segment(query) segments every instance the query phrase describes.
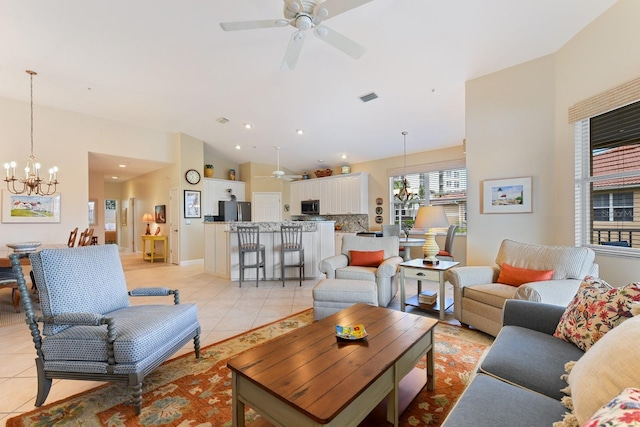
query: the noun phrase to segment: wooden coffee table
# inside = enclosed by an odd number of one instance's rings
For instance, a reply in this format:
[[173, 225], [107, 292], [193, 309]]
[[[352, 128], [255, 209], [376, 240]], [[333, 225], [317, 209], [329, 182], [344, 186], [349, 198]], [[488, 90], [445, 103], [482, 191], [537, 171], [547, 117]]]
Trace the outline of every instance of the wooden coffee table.
[[[242, 354], [227, 363], [232, 372], [233, 426], [244, 426], [244, 406], [249, 406], [275, 426], [356, 426], [381, 402], [386, 399], [386, 420], [396, 426], [398, 425], [398, 393], [400, 380], [411, 371], [422, 356], [427, 354], [426, 384], [430, 391], [434, 386], [433, 329], [438, 321], [410, 314], [360, 303], [305, 327], [298, 329]], [[368, 334], [366, 340], [346, 341], [335, 338], [335, 327], [339, 325], [363, 324]]]

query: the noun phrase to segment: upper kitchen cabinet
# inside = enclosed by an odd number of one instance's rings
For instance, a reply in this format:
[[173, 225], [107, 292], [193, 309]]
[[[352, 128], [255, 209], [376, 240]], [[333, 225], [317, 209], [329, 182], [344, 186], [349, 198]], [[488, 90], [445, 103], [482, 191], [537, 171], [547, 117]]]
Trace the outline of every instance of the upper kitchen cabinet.
[[205, 178], [204, 183], [202, 204], [203, 208], [202, 211], [205, 216], [214, 215], [219, 215], [218, 210], [218, 201], [223, 200], [232, 200], [231, 194], [235, 196], [237, 201], [246, 201], [245, 196], [245, 183], [241, 181], [235, 181]]
[[296, 181], [291, 183], [291, 215], [300, 215], [300, 201], [305, 200], [320, 200], [320, 214], [324, 215], [339, 214], [368, 214], [368, 173], [361, 172], [307, 180]]

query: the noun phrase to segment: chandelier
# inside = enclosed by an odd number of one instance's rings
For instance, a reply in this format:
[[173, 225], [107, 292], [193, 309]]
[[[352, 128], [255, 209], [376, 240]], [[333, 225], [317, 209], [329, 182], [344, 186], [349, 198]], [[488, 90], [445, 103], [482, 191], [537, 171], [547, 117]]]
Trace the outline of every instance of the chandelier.
[[[30, 195], [32, 194], [44, 196], [55, 194], [58, 182], [57, 177], [58, 168], [55, 166], [48, 170], [48, 179], [46, 180], [42, 177], [41, 164], [37, 162], [33, 148], [33, 76], [38, 74], [35, 71], [25, 70], [30, 76], [30, 99], [31, 115], [30, 120], [31, 150], [24, 169], [24, 177], [16, 177], [16, 162], [5, 163], [6, 176], [4, 180], [7, 184], [8, 191], [13, 194], [23, 194]], [[16, 182], [18, 183], [16, 188]]]

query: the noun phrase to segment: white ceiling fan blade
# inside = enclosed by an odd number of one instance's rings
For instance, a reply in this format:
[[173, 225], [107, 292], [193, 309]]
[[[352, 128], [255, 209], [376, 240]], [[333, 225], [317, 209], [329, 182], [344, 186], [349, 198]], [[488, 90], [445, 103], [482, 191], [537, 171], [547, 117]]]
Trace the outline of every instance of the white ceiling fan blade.
[[352, 57], [358, 59], [365, 53], [366, 49], [362, 46], [341, 34], [323, 25], [318, 25], [315, 29], [315, 33], [317, 37]]
[[270, 20], [247, 21], [231, 22], [224, 22], [219, 24], [221, 28], [225, 31], [235, 31], [242, 30], [257, 29], [277, 27], [283, 27], [288, 25], [290, 21], [283, 19], [272, 19]]
[[281, 70], [293, 70], [295, 67], [299, 58], [304, 42], [306, 35], [307, 34], [303, 32], [299, 31], [292, 34], [281, 66]]
[[313, 14], [322, 20], [328, 19], [332, 17], [350, 10], [372, 1], [373, 0], [327, 0], [317, 5], [314, 9]]

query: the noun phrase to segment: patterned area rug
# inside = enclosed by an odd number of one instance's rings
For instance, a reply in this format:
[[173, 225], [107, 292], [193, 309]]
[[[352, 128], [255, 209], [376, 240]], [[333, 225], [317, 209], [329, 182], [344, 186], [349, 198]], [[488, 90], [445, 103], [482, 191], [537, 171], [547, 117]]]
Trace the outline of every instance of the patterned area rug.
[[[108, 384], [66, 399], [45, 406], [7, 421], [7, 427], [80, 425], [87, 426], [199, 426], [231, 426], [231, 374], [226, 365], [227, 360], [242, 352], [313, 321], [313, 309], [300, 313], [204, 348], [199, 359], [195, 359], [192, 353], [168, 361], [147, 377], [143, 390], [143, 406], [141, 415], [136, 417], [127, 402], [131, 397], [130, 389], [122, 385]], [[400, 421], [400, 426], [439, 426], [471, 378], [479, 361], [493, 340], [482, 333], [438, 322], [435, 335], [436, 388], [433, 392], [423, 389], [402, 414]], [[246, 418], [246, 424], [269, 425], [256, 413], [249, 408]], [[424, 358], [417, 366], [424, 369]]]

